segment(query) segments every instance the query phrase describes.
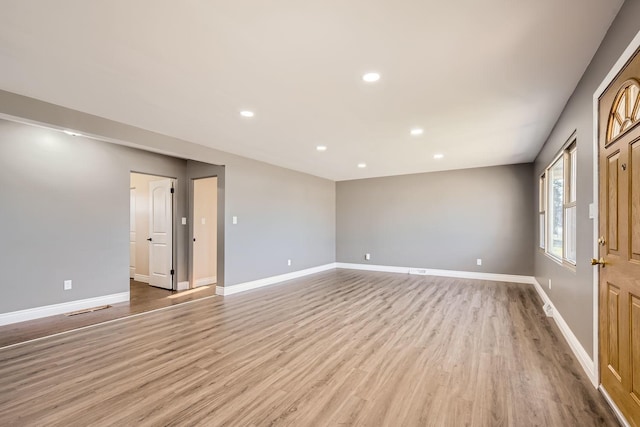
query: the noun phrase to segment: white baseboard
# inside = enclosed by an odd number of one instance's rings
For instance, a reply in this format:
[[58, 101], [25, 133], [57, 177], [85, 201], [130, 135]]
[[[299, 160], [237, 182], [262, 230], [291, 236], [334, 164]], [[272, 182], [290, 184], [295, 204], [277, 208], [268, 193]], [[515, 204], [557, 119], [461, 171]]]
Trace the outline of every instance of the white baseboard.
[[337, 268], [335, 263], [328, 264], [306, 269], [271, 277], [229, 286], [216, 286], [216, 294], [225, 296], [258, 288], [276, 284], [289, 280]]
[[538, 282], [534, 279], [534, 287], [546, 306], [551, 308], [550, 312], [551, 316], [553, 318], [571, 349], [595, 388], [598, 388], [599, 382], [596, 372], [594, 360], [589, 356], [559, 312], [555, 307]]
[[0, 326], [51, 316], [62, 314], [95, 307], [129, 301], [130, 297], [130, 292], [123, 292], [121, 293], [108, 295], [104, 296], [85, 299], [39, 307], [0, 314]]
[[135, 278], [135, 272], [136, 268], [134, 267], [130, 267], [130, 272], [129, 277], [131, 278]]
[[134, 280], [140, 282], [145, 283], [149, 283], [150, 281], [150, 279], [148, 275], [136, 274], [134, 276]]
[[462, 278], [485, 280], [520, 283], [533, 284], [535, 279], [530, 276], [512, 275], [491, 273], [460, 271], [421, 268], [388, 266], [364, 264], [340, 263], [336, 263], [336, 268], [386, 272], [423, 275]]
[[398, 273], [409, 274], [410, 267], [403, 267], [387, 266], [368, 264], [362, 264], [344, 263], [336, 262], [336, 268], [348, 269], [361, 270], [371, 271], [386, 272]]
[[612, 409], [616, 417], [620, 423], [624, 427], [630, 427], [630, 425], [623, 414], [614, 402], [613, 400], [601, 384], [598, 388], [601, 393], [605, 399]]
[[177, 287], [177, 291], [188, 290], [189, 288], [189, 282], [187, 281], [183, 281], [185, 282], [178, 282]]
[[217, 278], [218, 277], [215, 276], [211, 277], [207, 277], [195, 280], [194, 285], [194, 287], [204, 286], [214, 284], [217, 282]]

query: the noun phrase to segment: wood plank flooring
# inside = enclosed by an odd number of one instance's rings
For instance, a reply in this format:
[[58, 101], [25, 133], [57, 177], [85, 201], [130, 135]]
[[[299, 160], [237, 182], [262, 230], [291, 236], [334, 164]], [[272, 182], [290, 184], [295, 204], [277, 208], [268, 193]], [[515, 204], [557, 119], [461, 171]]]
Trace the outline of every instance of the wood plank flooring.
[[204, 286], [191, 290], [180, 292], [176, 292], [149, 286], [148, 284], [130, 280], [130, 301], [116, 304], [107, 309], [69, 317], [63, 314], [9, 325], [0, 326], [0, 347], [6, 346], [59, 333], [105, 322], [124, 317], [199, 299], [215, 295], [215, 286]]
[[542, 313], [540, 300], [530, 285], [344, 270], [334, 270], [244, 294], [208, 299], [0, 350], [0, 425], [41, 426], [179, 426], [183, 425], [230, 426], [602, 426], [618, 424], [601, 396], [590, 384], [557, 329]]

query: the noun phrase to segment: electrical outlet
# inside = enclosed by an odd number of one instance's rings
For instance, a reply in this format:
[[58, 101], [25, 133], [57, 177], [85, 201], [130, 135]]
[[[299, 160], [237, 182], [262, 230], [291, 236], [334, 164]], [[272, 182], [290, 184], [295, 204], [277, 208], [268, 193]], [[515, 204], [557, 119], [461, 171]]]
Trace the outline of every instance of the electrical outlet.
[[67, 290], [71, 290], [72, 288], [72, 280], [65, 280], [63, 289], [66, 291]]
[[480, 266], [482, 265], [482, 259], [477, 259], [477, 265]]
[[365, 260], [369, 260], [371, 259], [371, 255], [368, 253], [366, 253], [365, 256]]
[[548, 286], [550, 290], [552, 287], [552, 281], [550, 278], [548, 281]]
[[287, 264], [289, 266], [293, 265], [292, 264], [292, 260], [290, 259], [288, 259]]
[[238, 219], [237, 216], [232, 216], [232, 224], [234, 224], [234, 225], [238, 223]]

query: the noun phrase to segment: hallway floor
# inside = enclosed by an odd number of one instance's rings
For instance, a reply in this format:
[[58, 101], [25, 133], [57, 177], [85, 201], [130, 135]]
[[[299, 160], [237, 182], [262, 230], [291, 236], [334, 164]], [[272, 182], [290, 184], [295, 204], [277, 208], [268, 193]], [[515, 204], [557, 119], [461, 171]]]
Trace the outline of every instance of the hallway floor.
[[190, 290], [178, 292], [158, 288], [130, 279], [130, 301], [111, 305], [110, 308], [93, 312], [71, 316], [67, 316], [63, 314], [4, 326], [0, 326], [0, 347], [6, 346], [76, 329], [158, 309], [215, 295], [215, 285], [198, 287]]

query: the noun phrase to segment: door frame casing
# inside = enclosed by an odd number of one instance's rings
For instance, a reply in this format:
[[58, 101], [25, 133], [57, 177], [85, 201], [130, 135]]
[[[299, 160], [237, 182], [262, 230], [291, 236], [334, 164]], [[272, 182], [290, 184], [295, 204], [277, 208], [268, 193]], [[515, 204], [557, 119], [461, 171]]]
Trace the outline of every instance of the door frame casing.
[[[600, 231], [599, 228], [600, 223], [599, 214], [599, 142], [599, 98], [606, 90], [615, 79], [640, 46], [640, 31], [639, 31], [618, 59], [597, 89], [594, 93], [593, 98], [593, 201], [594, 208], [593, 229], [593, 258], [599, 259], [599, 246], [597, 242], [597, 237]], [[595, 379], [594, 387], [601, 389], [599, 344], [599, 326], [600, 322], [599, 313], [599, 298], [600, 276], [599, 268], [594, 268], [593, 281], [593, 360]]]
[[200, 176], [189, 179], [189, 237], [189, 272], [188, 276], [189, 288], [192, 289], [196, 288], [196, 280], [194, 272], [195, 268], [195, 248], [194, 244], [195, 230], [195, 182], [204, 179], [216, 179], [216, 220], [215, 225], [217, 233], [216, 234], [216, 283], [213, 284], [217, 286], [218, 278], [218, 250], [220, 249], [218, 244], [219, 234], [220, 217], [221, 213], [219, 208], [220, 206], [218, 195], [220, 187], [218, 174], [208, 176]]
[[[216, 290], [223, 289], [225, 282], [225, 218], [226, 214], [225, 203], [225, 166], [202, 162], [194, 160], [187, 160], [187, 182], [188, 204], [188, 217], [192, 219], [194, 206], [193, 193], [193, 181], [202, 178], [211, 178], [216, 177], [218, 181], [217, 192], [217, 253]], [[192, 241], [194, 232], [193, 225], [193, 221], [189, 219], [188, 224], [188, 274], [189, 288], [193, 280], [193, 258], [194, 258]]]
[[172, 286], [170, 290], [175, 291], [177, 290], [178, 278], [178, 248], [177, 246], [179, 241], [178, 236], [178, 225], [179, 218], [178, 214], [179, 196], [179, 189], [180, 181], [178, 177], [164, 174], [158, 172], [138, 171], [140, 170], [129, 169], [129, 178], [132, 174], [136, 174], [152, 176], [164, 179], [171, 179], [174, 190], [172, 206], [172, 267], [175, 273], [171, 280]]

